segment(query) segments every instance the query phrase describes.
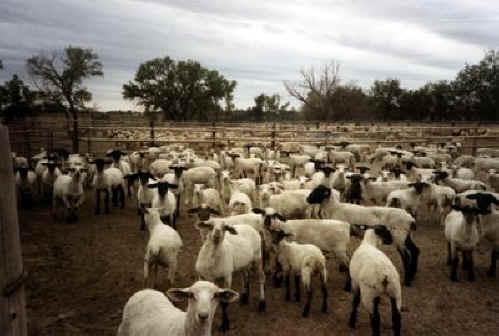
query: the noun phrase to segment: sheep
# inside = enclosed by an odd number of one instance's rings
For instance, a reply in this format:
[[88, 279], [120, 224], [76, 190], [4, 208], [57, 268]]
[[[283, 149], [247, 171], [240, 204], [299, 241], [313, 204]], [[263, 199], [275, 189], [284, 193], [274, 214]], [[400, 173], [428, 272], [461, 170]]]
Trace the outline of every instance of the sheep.
[[340, 220], [345, 221], [353, 225], [362, 225], [373, 226], [381, 224], [386, 225], [394, 237], [395, 243], [403, 262], [404, 270], [404, 284], [409, 287], [417, 271], [417, 265], [419, 254], [419, 248], [412, 242], [411, 233], [416, 227], [414, 218], [408, 213], [402, 209], [374, 206], [364, 206], [340, 202], [338, 196], [333, 193], [330, 188], [321, 185], [314, 189], [307, 198], [307, 202], [311, 204], [320, 204], [323, 218]]
[[416, 181], [426, 182], [430, 180], [434, 171], [434, 169], [430, 169], [418, 168], [417, 169], [414, 163], [410, 161], [406, 161], [402, 163], [404, 163], [406, 168], [404, 172], [406, 175], [408, 180], [412, 182], [418, 182]]
[[424, 199], [423, 192], [430, 188], [430, 184], [423, 182], [417, 182], [415, 183], [409, 183], [408, 186], [409, 188], [394, 190], [388, 195], [386, 203], [386, 207], [391, 207], [403, 209], [413, 216], [417, 220], [421, 217], [421, 213], [420, 209], [423, 205]]
[[380, 224], [366, 230], [364, 237], [359, 247], [355, 250], [350, 263], [350, 275], [352, 279], [352, 287], [353, 299], [352, 310], [349, 320], [349, 328], [355, 329], [357, 318], [357, 310], [361, 300], [364, 307], [368, 312], [370, 317], [371, 327], [373, 336], [380, 335], [380, 320], [379, 305], [381, 295], [385, 294], [390, 297], [392, 314], [392, 328], [393, 334], [399, 336], [401, 329], [401, 315], [402, 297], [401, 292], [400, 277], [395, 267], [391, 261], [378, 247], [382, 244], [391, 244], [393, 239], [390, 230]]
[[437, 184], [441, 182], [455, 190], [458, 193], [460, 193], [470, 189], [487, 190], [487, 185], [481, 181], [452, 178], [449, 177], [449, 173], [445, 171], [435, 171], [435, 183]]
[[157, 182], [153, 177], [148, 171], [141, 171], [129, 175], [129, 183], [131, 183], [137, 179], [138, 179], [139, 183], [137, 194], [137, 212], [140, 217], [140, 221], [141, 223], [140, 228], [141, 232], [145, 230], [145, 223], [144, 218], [143, 211], [146, 207], [150, 208], [152, 205], [152, 201], [154, 197], [156, 190], [148, 187], [148, 184], [153, 184]]
[[48, 160], [50, 161], [44, 162], [42, 162], [41, 165], [47, 167], [43, 172], [41, 176], [41, 191], [42, 195], [51, 194], [53, 187], [54, 182], [61, 173], [60, 169], [57, 167], [59, 164], [53, 161]]
[[165, 181], [159, 181], [148, 184], [148, 188], [153, 189], [157, 188], [157, 192], [154, 195], [151, 202], [151, 208], [158, 208], [160, 212], [160, 217], [162, 221], [165, 221], [176, 230], [176, 199], [173, 193], [168, 191], [170, 188], [174, 189], [178, 187], [177, 185], [171, 184]]
[[252, 173], [254, 179], [257, 180], [260, 175], [261, 170], [263, 166], [263, 160], [259, 158], [242, 158], [240, 154], [234, 153], [227, 154], [234, 160], [234, 168], [236, 177], [249, 177]]
[[196, 183], [194, 190], [194, 197], [193, 206], [198, 207], [202, 204], [212, 209], [216, 210], [219, 214], [223, 214], [225, 211], [224, 203], [217, 189], [211, 188], [202, 189], [202, 185]]
[[478, 208], [481, 214], [480, 216], [481, 238], [484, 238], [492, 244], [491, 261], [489, 269], [486, 274], [490, 277], [496, 277], [496, 268], [497, 260], [499, 257], [499, 211], [493, 209], [491, 205], [499, 206], [499, 197], [489, 193], [476, 193], [478, 194], [468, 195], [466, 197], [471, 200], [475, 200]]
[[497, 171], [493, 169], [490, 169], [488, 175], [487, 181], [489, 184], [492, 190], [496, 191], [494, 192], [499, 192], [499, 173], [495, 172]]
[[35, 173], [26, 167], [21, 167], [17, 169], [15, 177], [16, 190], [19, 203], [22, 207], [28, 207], [32, 206], [33, 200], [35, 193], [37, 177]]
[[311, 214], [311, 207], [306, 201], [307, 196], [310, 194], [311, 190], [301, 189], [296, 190], [290, 190], [284, 191], [279, 194], [271, 195], [265, 207], [270, 207], [287, 219], [301, 219], [310, 218]]
[[327, 296], [328, 298], [327, 283], [327, 275], [326, 260], [320, 249], [316, 246], [312, 244], [300, 244], [296, 242], [289, 242], [284, 239], [290, 237], [294, 235], [277, 228], [270, 228], [273, 242], [277, 249], [277, 258], [285, 275], [286, 291], [285, 300], [290, 301], [290, 274], [293, 273], [295, 277], [295, 298], [298, 303], [300, 300], [300, 280], [308, 296], [302, 315], [304, 317], [308, 317], [311, 305], [313, 289], [311, 283], [311, 277], [315, 274], [319, 274], [321, 282], [321, 286], [323, 297], [322, 312], [327, 313], [328, 309]]
[[[340, 272], [347, 272], [349, 263], [348, 248], [351, 229], [349, 223], [337, 220], [323, 220], [311, 219], [287, 220], [277, 213], [272, 208], [260, 209], [256, 208], [253, 212], [262, 214], [265, 218], [265, 226], [267, 229], [272, 228], [277, 228], [281, 229], [285, 232], [293, 235], [293, 239], [300, 243], [307, 244], [312, 244], [316, 246], [326, 253], [333, 252], [340, 265]], [[345, 286], [346, 291], [350, 291], [350, 280], [347, 275]], [[273, 223], [270, 219], [277, 218]]]
[[252, 206], [252, 202], [248, 195], [240, 191], [237, 186], [231, 185], [231, 195], [228, 206], [228, 210], [230, 211], [230, 216], [234, 215], [247, 213], [251, 210]]
[[236, 301], [239, 297], [238, 293], [230, 289], [222, 289], [210, 282], [204, 281], [198, 281], [188, 288], [170, 288], [167, 292], [167, 296], [174, 301], [188, 301], [187, 311], [185, 312], [175, 307], [163, 293], [150, 289], [146, 289], [136, 292], [127, 302], [123, 310], [122, 320], [118, 329], [117, 336], [169, 335], [174, 336], [211, 336], [212, 323], [219, 301], [226, 304]]
[[[187, 211], [190, 214], [196, 214], [198, 218], [198, 221], [206, 221], [210, 219], [211, 215], [221, 216], [222, 214], [218, 211], [215, 209], [211, 208], [208, 204], [204, 203], [200, 203], [196, 208], [192, 208]], [[204, 242], [208, 233], [208, 230], [198, 227], [200, 233], [201, 241]]]
[[96, 173], [94, 176], [92, 184], [95, 189], [96, 195], [96, 204], [95, 213], [96, 215], [100, 214], [100, 195], [103, 190], [106, 194], [104, 203], [105, 207], [105, 213], [109, 214], [109, 196], [112, 195], [113, 206], [117, 206], [119, 200], [121, 203], [121, 209], [123, 209], [125, 205], [125, 198], [124, 194], [125, 186], [125, 181], [123, 177], [123, 173], [117, 168], [111, 167], [104, 170], [104, 165], [112, 162], [102, 159], [97, 159], [89, 163], [96, 165]]
[[55, 216], [56, 208], [62, 203], [65, 207], [68, 213], [67, 220], [77, 220], [78, 216], [78, 210], [83, 203], [85, 198], [83, 187], [83, 181], [82, 174], [86, 172], [87, 168], [71, 167], [67, 169], [72, 175], [67, 175], [65, 174], [58, 176], [54, 183], [53, 189], [52, 212], [53, 216]]
[[463, 267], [468, 270], [468, 280], [473, 282], [475, 278], [473, 266], [473, 256], [472, 254], [480, 239], [478, 228], [478, 218], [479, 210], [467, 207], [463, 208], [458, 207], [454, 207], [454, 210], [447, 214], [444, 221], [445, 227], [445, 236], [448, 243], [448, 255], [447, 264], [452, 265], [451, 272], [451, 281], [457, 281], [457, 268], [459, 261], [457, 252], [461, 250], [463, 257]]
[[240, 191], [248, 195], [253, 203], [257, 201], [256, 188], [256, 184], [254, 180], [250, 178], [230, 179], [230, 171], [222, 171], [221, 176], [221, 180], [220, 184], [224, 202], [228, 203], [230, 199], [232, 186], [236, 188]]
[[[259, 312], [264, 312], [266, 308], [264, 288], [265, 280], [262, 264], [261, 238], [257, 231], [251, 226], [242, 224], [230, 226], [223, 221], [205, 221], [197, 224], [198, 228], [203, 228], [210, 229], [206, 239], [202, 245], [196, 260], [195, 267], [196, 273], [203, 279], [210, 281], [214, 281], [219, 278], [223, 278], [225, 287], [232, 288], [232, 277], [234, 272], [238, 271], [242, 271], [244, 286], [244, 292], [241, 298], [241, 303], [247, 304], [249, 296], [249, 278], [251, 265], [257, 272], [260, 293], [259, 300]], [[229, 320], [227, 314], [227, 305], [222, 303], [222, 309], [223, 319], [221, 328], [224, 332], [229, 329]]]
[[162, 180], [178, 186], [179, 188], [171, 190], [176, 197], [177, 203], [177, 216], [180, 216], [181, 204], [181, 199], [184, 192], [184, 181], [182, 177], [183, 172], [188, 168], [180, 165], [173, 165], [169, 167], [175, 173], [168, 173], [162, 176]]
[[362, 199], [375, 205], [381, 205], [386, 203], [387, 197], [392, 191], [400, 189], [404, 189], [408, 187], [408, 183], [404, 182], [397, 181], [381, 182], [372, 181], [372, 178], [364, 178], [361, 180], [362, 194]]
[[149, 165], [149, 169], [150, 173], [155, 177], [153, 178], [159, 179], [161, 178], [166, 174], [170, 172], [170, 166], [172, 163], [171, 161], [163, 159], [158, 159], [154, 161]]
[[149, 238], [146, 246], [146, 250], [144, 260], [144, 287], [148, 286], [149, 269], [151, 268], [154, 273], [152, 281], [152, 289], [156, 285], [158, 265], [168, 268], [168, 274], [169, 284], [173, 285], [177, 264], [177, 256], [183, 245], [182, 241], [177, 231], [166, 225], [161, 221], [158, 209], [152, 208], [144, 208], [144, 218], [147, 229], [149, 233]]
[[126, 161], [121, 159], [122, 157], [126, 155], [126, 153], [125, 153], [120, 150], [107, 151], [106, 156], [111, 157], [113, 161], [111, 167], [119, 169], [122, 173], [123, 177], [125, 178], [126, 184], [125, 188], [128, 192], [128, 196], [131, 198], [132, 194], [131, 191], [132, 183], [129, 183], [129, 176], [132, 172], [132, 170], [129, 162]]
[[217, 187], [217, 172], [213, 168], [209, 167], [196, 167], [194, 168], [190, 168], [182, 173], [182, 177], [184, 185], [185, 201], [185, 205], [192, 204], [194, 188], [194, 184], [205, 184], [210, 187]]
[[347, 165], [349, 167], [353, 167], [355, 162], [355, 158], [354, 154], [348, 151], [329, 151], [328, 154], [328, 162], [330, 162], [334, 165], [338, 163], [343, 163]]

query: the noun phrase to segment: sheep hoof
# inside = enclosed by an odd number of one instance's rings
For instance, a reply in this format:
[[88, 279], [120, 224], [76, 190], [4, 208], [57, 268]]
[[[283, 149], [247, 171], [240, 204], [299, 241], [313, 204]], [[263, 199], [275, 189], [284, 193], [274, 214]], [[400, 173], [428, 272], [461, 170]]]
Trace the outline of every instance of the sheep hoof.
[[324, 313], [328, 313], [328, 306], [327, 305], [323, 305], [321, 311]]
[[243, 304], [248, 304], [248, 295], [249, 294], [245, 293], [241, 295], [240, 303]]
[[458, 282], [457, 276], [453, 275], [455, 276], [451, 276], [451, 281], [454, 282]]
[[307, 317], [309, 316], [310, 308], [309, 306], [305, 306], [305, 308], [302, 314], [302, 317]]
[[351, 282], [349, 281], [345, 283], [344, 290], [346, 292], [350, 292], [351, 290]]
[[266, 310], [266, 301], [264, 300], [262, 301], [260, 301], [259, 304], [258, 311], [261, 312], [265, 312]]
[[495, 277], [496, 275], [496, 271], [494, 270], [488, 270], [487, 275], [487, 276], [491, 277]]
[[100, 210], [95, 210], [95, 215], [100, 215]]
[[339, 270], [342, 274], [343, 273], [348, 271], [348, 267], [342, 264], [339, 266]]

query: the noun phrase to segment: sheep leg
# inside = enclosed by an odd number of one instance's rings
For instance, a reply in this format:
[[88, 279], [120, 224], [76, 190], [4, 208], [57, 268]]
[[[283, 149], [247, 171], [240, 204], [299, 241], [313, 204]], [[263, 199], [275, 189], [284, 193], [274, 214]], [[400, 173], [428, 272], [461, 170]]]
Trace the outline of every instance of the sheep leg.
[[499, 257], [499, 249], [497, 248], [493, 248], [491, 255], [491, 263], [488, 271], [487, 274], [490, 277], [495, 277], [496, 275], [496, 266], [497, 260]]
[[295, 275], [295, 298], [296, 302], [300, 302], [301, 293], [300, 288], [300, 277], [299, 275]]
[[361, 297], [360, 289], [357, 289], [353, 291], [353, 293], [352, 310], [349, 321], [349, 328], [354, 329], [356, 325], [357, 317], [357, 310], [360, 303]]
[[174, 282], [177, 265], [177, 255], [175, 254], [176, 255], [171, 255], [169, 256], [168, 267], [168, 276], [170, 284], [170, 286], [172, 286]]
[[[123, 186], [124, 185], [120, 185], [119, 190], [120, 199], [121, 203], [121, 207], [119, 208], [124, 209], [125, 205], [125, 192]], [[131, 197], [131, 195], [129, 192], [129, 197]]]
[[112, 203], [115, 208], [117, 205], [118, 199], [117, 190], [116, 188], [112, 188]]
[[448, 251], [447, 264], [449, 267], [452, 263], [451, 250], [451, 245], [449, 241], [447, 245], [448, 247]]
[[415, 274], [417, 273], [418, 261], [420, 252], [418, 247], [416, 246], [412, 240], [411, 236], [409, 234], [406, 239], [405, 244], [408, 249], [409, 249], [410, 255], [410, 273], [409, 273], [411, 280], [414, 280]]
[[467, 254], [467, 258], [468, 260], [467, 264], [468, 270], [468, 280], [471, 282], [475, 280], [474, 268], [473, 255], [473, 251], [469, 251]]
[[457, 269], [459, 261], [458, 254], [454, 252], [453, 256], [451, 268], [451, 281], [455, 282], [458, 281], [457, 276]]
[[286, 301], [290, 301], [290, 276], [289, 271], [285, 276], [285, 288], [286, 286], [285, 299]]
[[242, 293], [240, 301], [241, 304], [248, 304], [249, 294], [249, 271], [246, 270], [242, 272], [242, 279], [244, 292]]
[[410, 255], [406, 249], [407, 248], [398, 248], [398, 251], [401, 257], [403, 263], [404, 271], [404, 285], [408, 287], [412, 286], [411, 285], [411, 280], [409, 268], [410, 266]]
[[96, 190], [95, 194], [96, 198], [96, 202], [95, 215], [99, 215], [100, 213], [100, 196], [101, 190], [97, 189]]
[[308, 317], [310, 312], [311, 303], [313, 295], [313, 289], [311, 285], [312, 284], [309, 284], [309, 288], [306, 288], [307, 292], [308, 292], [307, 301], [304, 308], [302, 315], [304, 317]]
[[326, 282], [322, 275], [321, 276], [321, 280], [322, 282], [321, 289], [323, 296], [323, 300], [321, 312], [326, 313], [328, 312], [328, 294]]
[[276, 259], [275, 267], [275, 271], [273, 277], [273, 279], [274, 287], [279, 288], [281, 287], [282, 283], [282, 275], [279, 273], [282, 271], [282, 267], [280, 263]]
[[222, 324], [219, 329], [220, 331], [225, 333], [227, 331], [230, 329], [230, 322], [227, 313], [228, 303], [224, 302], [221, 302], [222, 314]]
[[[256, 267], [258, 273], [259, 291], [260, 289], [259, 306], [258, 311], [260, 312], [264, 312], [266, 311], [265, 290], [265, 275], [261, 261], [257, 261]], [[249, 288], [248, 291], [249, 293]]]
[[105, 212], [107, 214], [109, 214], [109, 190], [106, 189], [105, 192], [105, 200], [104, 198]]
[[397, 306], [397, 302], [395, 298], [390, 298], [391, 302], [392, 318], [392, 325], [393, 335], [396, 336], [400, 336], [401, 326], [401, 314]]
[[469, 270], [469, 261], [468, 252], [466, 251], [462, 251], [462, 270]]
[[379, 309], [380, 297], [376, 297], [373, 301], [373, 309], [371, 314], [370, 312], [370, 318], [372, 331], [372, 335], [375, 336], [379, 336], [380, 334], [380, 323], [381, 325]]

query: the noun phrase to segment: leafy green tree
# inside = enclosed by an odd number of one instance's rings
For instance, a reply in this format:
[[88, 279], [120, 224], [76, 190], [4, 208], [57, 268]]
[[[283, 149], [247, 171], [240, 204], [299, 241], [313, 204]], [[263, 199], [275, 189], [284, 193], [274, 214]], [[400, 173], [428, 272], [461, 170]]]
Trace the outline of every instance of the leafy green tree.
[[33, 102], [35, 98], [35, 93], [30, 90], [18, 76], [14, 74], [11, 80], [6, 82], [3, 86], [0, 86], [0, 111], [4, 120], [9, 121], [15, 119], [22, 119], [33, 111]]
[[499, 51], [489, 50], [478, 64], [472, 65], [466, 64], [464, 68], [457, 74], [456, 78], [452, 84], [454, 88], [457, 113], [466, 119], [499, 120]]
[[186, 120], [195, 119], [208, 120], [212, 118], [218, 118], [222, 112], [221, 102], [225, 101], [226, 111], [233, 108], [232, 100], [236, 82], [227, 80], [215, 70], [209, 70], [203, 67], [197, 62], [192, 60], [184, 61], [175, 61], [169, 57], [152, 59], [140, 65], [136, 73], [134, 80], [124, 84], [122, 94], [125, 99], [134, 100], [148, 112], [161, 112], [167, 120]]
[[254, 98], [255, 106], [249, 108], [246, 119], [258, 121], [271, 121], [287, 119], [293, 119], [294, 116], [289, 114], [294, 111], [289, 110], [290, 103], [288, 102], [281, 104], [281, 100], [280, 95], [274, 94], [270, 96], [263, 93]]
[[397, 79], [387, 79], [383, 81], [375, 80], [369, 92], [377, 119], [386, 120], [398, 120], [405, 119], [401, 112], [400, 103], [401, 98], [404, 91], [400, 86], [400, 81]]
[[69, 129], [69, 123], [71, 118], [73, 123], [72, 128], [72, 134], [73, 152], [79, 152], [78, 121], [79, 112], [85, 108], [85, 103], [91, 101], [92, 96], [86, 87], [83, 86], [83, 80], [95, 76], [103, 76], [102, 65], [96, 53], [91, 49], [85, 49], [78, 47], [69, 46], [62, 50], [54, 50], [49, 53], [41, 53], [32, 57], [27, 60], [26, 68], [36, 86], [40, 91], [44, 98], [64, 108]]

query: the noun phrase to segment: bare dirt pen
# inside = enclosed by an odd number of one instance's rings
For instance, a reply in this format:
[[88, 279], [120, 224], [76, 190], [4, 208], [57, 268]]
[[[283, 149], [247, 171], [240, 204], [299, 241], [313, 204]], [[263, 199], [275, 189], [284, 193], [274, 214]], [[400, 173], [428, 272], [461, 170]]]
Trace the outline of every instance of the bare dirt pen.
[[[123, 212], [112, 208], [111, 215], [93, 215], [93, 193], [88, 193], [78, 223], [68, 224], [61, 220], [54, 221], [50, 214], [48, 205], [20, 211], [20, 221], [25, 267], [30, 274], [26, 287], [30, 335], [115, 335], [121, 319], [121, 311], [128, 298], [142, 287], [145, 234], [139, 230], [139, 223], [134, 201], [129, 200]], [[484, 244], [475, 255], [476, 282], [468, 282], [464, 273], [459, 269], [460, 282], [452, 283], [449, 279], [449, 270], [446, 264], [446, 245], [441, 228], [420, 225], [414, 235], [415, 242], [421, 249], [420, 266], [412, 288], [403, 287], [402, 335], [499, 335], [499, 279], [490, 279], [485, 274], [489, 263], [490, 248]], [[263, 314], [257, 312], [257, 289], [253, 284], [248, 307], [234, 303], [228, 308], [231, 325], [230, 335], [350, 335], [347, 323], [351, 307], [351, 294], [343, 291], [344, 274], [338, 272], [338, 266], [334, 258], [328, 261], [329, 277], [328, 285], [330, 310], [328, 314], [321, 313], [318, 280], [314, 281], [315, 289], [310, 318], [301, 318], [303, 303], [284, 302], [284, 288], [274, 288], [268, 276], [266, 288], [267, 312]], [[200, 245], [199, 234], [190, 218], [183, 216], [177, 223], [185, 246], [179, 257], [179, 267], [175, 287], [187, 287], [195, 281], [194, 264]], [[389, 301], [385, 299], [381, 303], [382, 335], [391, 335], [391, 319]], [[360, 308], [356, 335], [370, 335], [368, 312]], [[401, 271], [400, 259], [393, 246], [384, 249]], [[160, 269], [158, 290], [167, 291], [166, 272]], [[241, 290], [240, 276], [234, 278], [234, 289]], [[214, 320], [217, 327], [220, 322], [220, 307]], [[358, 239], [353, 239], [352, 249], [358, 245]]]

